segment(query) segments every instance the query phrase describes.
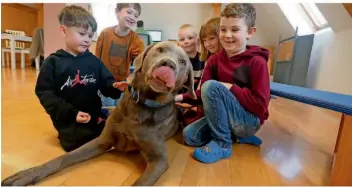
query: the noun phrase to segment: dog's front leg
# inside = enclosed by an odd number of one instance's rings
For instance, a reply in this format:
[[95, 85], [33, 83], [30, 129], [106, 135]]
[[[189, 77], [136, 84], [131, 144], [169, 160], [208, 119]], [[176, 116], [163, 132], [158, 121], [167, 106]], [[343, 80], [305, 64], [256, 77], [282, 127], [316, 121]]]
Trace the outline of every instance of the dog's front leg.
[[65, 154], [39, 166], [27, 169], [28, 170], [21, 171], [3, 180], [1, 184], [3, 186], [23, 186], [35, 184], [43, 180], [48, 176], [53, 174], [71, 165], [77, 164], [77, 163], [85, 161], [102, 154], [107, 151], [111, 147], [110, 143], [101, 137], [99, 137], [87, 143], [81, 147], [75, 150]]
[[134, 186], [150, 186], [154, 185], [165, 172], [168, 168], [168, 164], [166, 146], [164, 142], [149, 142], [147, 143], [139, 143], [139, 144], [142, 148], [142, 152], [141, 152], [147, 164], [146, 170], [143, 173], [136, 181], [133, 185]]

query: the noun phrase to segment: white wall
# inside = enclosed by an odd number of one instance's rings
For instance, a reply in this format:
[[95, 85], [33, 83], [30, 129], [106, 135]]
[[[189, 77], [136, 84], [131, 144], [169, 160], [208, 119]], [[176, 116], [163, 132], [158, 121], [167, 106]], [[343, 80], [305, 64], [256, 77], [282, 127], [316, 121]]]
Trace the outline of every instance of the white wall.
[[249, 44], [265, 46], [264, 45], [276, 46], [277, 45], [277, 41], [280, 35], [279, 30], [275, 29], [277, 27], [276, 24], [273, 19], [269, 19], [270, 15], [266, 12], [265, 7], [266, 6], [270, 6], [269, 4], [265, 4], [257, 3], [259, 4], [254, 4], [254, 6], [256, 10], [256, 25], [257, 31], [254, 36], [253, 36], [249, 42]]
[[341, 3], [317, 3], [318, 8], [324, 16], [327, 21], [334, 32], [338, 32], [346, 30], [352, 29], [352, 21], [351, 17], [348, 13], [347, 11]]
[[[65, 46], [62, 35], [60, 32], [59, 27], [58, 15], [63, 8], [68, 4], [62, 3], [45, 3], [43, 4], [44, 26], [44, 56], [45, 58], [49, 56], [50, 54], [55, 52], [59, 49], [64, 48]], [[87, 9], [88, 9], [88, 3], [80, 3], [77, 5], [79, 5]]]
[[59, 29], [59, 22], [57, 17], [61, 10], [65, 7], [65, 3], [44, 3], [43, 7], [44, 23], [44, 53], [44, 57], [48, 57], [51, 53], [55, 52], [59, 49], [65, 47], [63, 39]]
[[352, 60], [351, 56], [352, 40], [352, 29], [347, 30], [339, 32], [333, 32], [331, 29], [324, 32], [317, 34], [315, 40], [313, 47], [312, 56], [308, 73], [307, 81], [307, 85], [312, 88], [346, 94], [352, 95]]
[[163, 4], [159, 3], [141, 3], [142, 11], [141, 15], [139, 19], [144, 21], [144, 29], [149, 30], [162, 30], [162, 40], [177, 39], [177, 34], [179, 27], [183, 24], [193, 24], [197, 29], [198, 32], [201, 25], [207, 21], [212, 15], [212, 8], [210, 4], [194, 3], [182, 3], [176, 4], [172, 3], [167, 3]]
[[[331, 27], [331, 28], [316, 34], [312, 50], [311, 59], [307, 77], [307, 87], [322, 90], [352, 95], [352, 60], [350, 47], [352, 47], [352, 19], [345, 9], [342, 4], [336, 3], [322, 3], [317, 5], [320, 10]], [[271, 45], [275, 47], [277, 46], [278, 39], [280, 34], [285, 38], [294, 34], [294, 30], [277, 4], [273, 3], [264, 4], [258, 3], [260, 4], [254, 4], [257, 12], [257, 19], [256, 23], [258, 32], [249, 43], [260, 45]], [[224, 4], [222, 8], [226, 5]]]
[[307, 80], [307, 86], [311, 88], [323, 90], [352, 95], [352, 60], [351, 56], [352, 38], [352, 19], [345, 9], [342, 4], [331, 4], [326, 3], [322, 4], [316, 4], [332, 28], [322, 32], [318, 32], [315, 37]]
[[[253, 3], [256, 10], [256, 25], [257, 31], [256, 33], [249, 42], [249, 44], [257, 45], [261, 45], [261, 46], [265, 45], [276, 46], [280, 35], [284, 38], [294, 35], [294, 30], [281, 10], [279, 6], [275, 3]], [[222, 9], [223, 10], [228, 3], [222, 3]]]

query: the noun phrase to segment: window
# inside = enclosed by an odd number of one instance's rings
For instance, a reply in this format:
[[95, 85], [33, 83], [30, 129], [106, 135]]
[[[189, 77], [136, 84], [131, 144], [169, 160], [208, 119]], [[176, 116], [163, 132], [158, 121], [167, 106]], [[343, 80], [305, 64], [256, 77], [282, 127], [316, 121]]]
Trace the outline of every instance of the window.
[[310, 19], [314, 25], [316, 31], [317, 30], [324, 28], [329, 26], [326, 20], [315, 4], [314, 2], [308, 2], [310, 1], [301, 4], [301, 5], [306, 12], [310, 18]]
[[115, 12], [116, 3], [91, 3], [91, 8], [94, 16], [97, 22], [98, 26], [97, 30], [96, 35], [93, 39], [95, 41], [103, 29], [113, 26], [118, 24], [118, 21], [116, 17]]
[[278, 3], [279, 6], [294, 29], [298, 28], [298, 35], [305, 35], [314, 33], [319, 30], [323, 28], [328, 27], [328, 24], [324, 17], [319, 10], [315, 4], [316, 3], [310, 2], [306, 2], [308, 3]]

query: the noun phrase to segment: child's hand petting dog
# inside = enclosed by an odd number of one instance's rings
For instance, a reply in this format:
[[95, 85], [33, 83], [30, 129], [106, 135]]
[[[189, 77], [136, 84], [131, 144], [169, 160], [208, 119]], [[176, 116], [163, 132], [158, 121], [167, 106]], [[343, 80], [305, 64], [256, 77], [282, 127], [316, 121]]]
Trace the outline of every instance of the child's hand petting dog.
[[113, 87], [118, 89], [122, 91], [124, 91], [128, 88], [129, 84], [128, 82], [115, 82], [114, 84], [113, 82]]
[[90, 121], [91, 117], [88, 113], [83, 112], [79, 111], [77, 115], [76, 120], [78, 123], [88, 123]]
[[191, 108], [195, 106], [191, 105], [190, 105], [186, 103], [181, 103], [178, 102], [174, 103], [178, 106], [179, 106], [183, 108]]

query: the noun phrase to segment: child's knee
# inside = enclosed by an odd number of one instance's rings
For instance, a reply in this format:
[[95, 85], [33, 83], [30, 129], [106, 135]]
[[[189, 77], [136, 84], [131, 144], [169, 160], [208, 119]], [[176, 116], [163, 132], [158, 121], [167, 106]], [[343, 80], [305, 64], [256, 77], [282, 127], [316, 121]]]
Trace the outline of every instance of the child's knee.
[[221, 83], [215, 80], [209, 80], [205, 82], [202, 86], [202, 94], [203, 92], [206, 93], [215, 89], [217, 89], [217, 87], [220, 83], [221, 85]]
[[207, 97], [211, 97], [213, 92], [215, 91], [213, 90], [217, 90], [217, 86], [219, 83], [218, 81], [214, 80], [209, 80], [207, 81], [202, 85], [201, 90], [201, 97], [203, 98]]

